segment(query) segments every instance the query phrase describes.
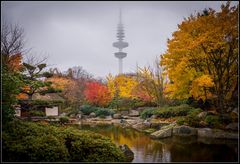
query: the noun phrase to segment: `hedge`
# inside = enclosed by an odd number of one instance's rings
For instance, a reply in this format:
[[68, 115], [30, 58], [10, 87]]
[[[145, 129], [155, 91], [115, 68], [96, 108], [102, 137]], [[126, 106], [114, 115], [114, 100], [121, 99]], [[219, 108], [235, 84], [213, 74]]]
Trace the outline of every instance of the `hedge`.
[[141, 118], [145, 118], [144, 119], [151, 117], [153, 115], [155, 115], [160, 118], [167, 118], [179, 116], [186, 116], [190, 114], [193, 112], [198, 113], [202, 109], [197, 109], [190, 106], [186, 104], [181, 104], [183, 105], [175, 106], [171, 106], [156, 108], [148, 108], [141, 112]]
[[124, 156], [122, 152], [110, 139], [99, 134], [93, 132], [80, 130], [73, 127], [63, 127], [30, 122], [19, 121], [15, 121], [11, 122], [3, 127], [2, 140], [2, 157], [4, 162], [121, 162], [125, 161]]
[[88, 115], [93, 112], [94, 114], [95, 112], [96, 116], [108, 116], [113, 115], [116, 111], [114, 109], [104, 108], [97, 107], [89, 105], [82, 105], [80, 109], [82, 113]]

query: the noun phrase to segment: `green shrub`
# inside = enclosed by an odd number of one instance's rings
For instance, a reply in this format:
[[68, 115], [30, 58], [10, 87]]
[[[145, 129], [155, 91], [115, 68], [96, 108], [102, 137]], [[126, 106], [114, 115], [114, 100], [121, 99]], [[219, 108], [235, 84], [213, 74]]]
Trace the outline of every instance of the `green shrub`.
[[195, 117], [195, 116], [201, 112], [202, 112], [202, 110], [198, 108], [197, 109], [190, 106], [186, 104], [181, 104], [183, 105], [175, 106], [168, 106], [157, 108], [147, 108], [141, 112], [141, 118], [145, 119], [151, 117], [153, 115], [155, 115], [160, 118], [167, 118], [179, 116], [184, 116], [191, 115]]
[[150, 102], [144, 102], [138, 99], [124, 98], [115, 98], [117, 97], [113, 98], [109, 105], [109, 108], [112, 108], [120, 110], [124, 110], [135, 109], [139, 107], [145, 106]]
[[96, 116], [100, 116], [101, 115], [105, 116], [109, 116], [114, 114], [114, 111], [110, 109], [106, 108], [100, 108], [96, 111], [95, 112]]
[[185, 118], [182, 117], [178, 119], [176, 123], [179, 125], [183, 125], [185, 122]]
[[37, 116], [44, 117], [45, 115], [45, 113], [41, 111], [40, 111], [33, 110], [29, 111], [30, 116]]
[[157, 108], [148, 108], [144, 109], [140, 114], [140, 116], [143, 120], [144, 119], [151, 117], [154, 113], [156, 109]]
[[203, 110], [199, 108], [192, 108], [188, 113], [188, 115], [196, 116], [200, 113], [204, 111]]
[[200, 120], [201, 122], [200, 118], [194, 115], [189, 115], [185, 117], [184, 123], [185, 123], [190, 126], [193, 127], [200, 127]]
[[67, 150], [64, 145], [63, 141], [59, 140], [54, 136], [50, 134], [45, 134], [41, 133], [41, 135], [35, 136], [28, 135], [20, 140], [21, 139], [13, 139], [11, 135], [3, 132], [3, 152], [4, 156], [3, 160], [5, 161], [12, 162], [28, 162], [26, 161], [33, 162], [45, 162], [68, 161], [69, 156]]
[[107, 117], [104, 115], [101, 115], [98, 117], [103, 119]]
[[181, 104], [183, 105], [176, 106], [172, 106], [160, 108], [154, 112], [154, 114], [161, 118], [167, 118], [179, 116], [186, 116], [190, 110], [194, 109], [193, 108], [186, 104]]
[[108, 116], [112, 115], [117, 112], [116, 111], [116, 110], [111, 109], [107, 108], [102, 108], [89, 105], [82, 105], [84, 106], [80, 106], [82, 107], [80, 108], [83, 114], [87, 114], [88, 115], [93, 112], [97, 115], [95, 116], [101, 116], [99, 115]]
[[69, 118], [65, 116], [61, 117], [60, 116], [59, 120], [61, 124], [64, 124], [69, 122]]
[[99, 108], [94, 106], [88, 105], [83, 105], [80, 107], [80, 111], [81, 110], [83, 114], [88, 115], [93, 112], [96, 112]]
[[177, 124], [181, 125], [185, 124], [192, 127], [200, 127], [200, 121], [201, 121], [199, 117], [196, 116], [203, 111], [202, 109], [198, 108], [191, 108], [188, 112], [187, 116], [179, 118], [177, 121]]
[[38, 123], [18, 121], [14, 121], [4, 126], [2, 137], [2, 157], [4, 162], [124, 162], [124, 156], [122, 152], [110, 139], [99, 134], [93, 133], [94, 132], [80, 130], [73, 127], [60, 127]]
[[220, 122], [220, 117], [216, 115], [207, 115], [205, 119], [205, 121], [208, 125], [209, 127], [216, 128], [220, 127], [221, 121]]

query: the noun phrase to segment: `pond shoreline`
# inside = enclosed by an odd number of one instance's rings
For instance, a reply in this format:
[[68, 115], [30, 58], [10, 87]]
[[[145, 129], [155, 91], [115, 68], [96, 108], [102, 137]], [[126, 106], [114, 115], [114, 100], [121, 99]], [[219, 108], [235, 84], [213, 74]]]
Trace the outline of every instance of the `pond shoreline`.
[[[83, 130], [89, 130], [100, 134], [109, 137], [117, 145], [121, 145], [125, 144], [129, 146], [130, 150], [134, 153], [134, 159], [131, 163], [148, 162], [173, 162], [177, 161], [184, 162], [194, 162], [199, 161], [203, 162], [232, 161], [236, 161], [238, 152], [237, 146], [238, 144], [237, 140], [222, 139], [218, 139], [206, 138], [194, 136], [185, 137], [175, 136], [170, 137], [161, 139], [153, 139], [148, 135], [134, 129], [130, 127], [125, 128], [118, 124], [111, 124], [97, 123], [93, 124], [84, 122], [83, 124], [76, 125], [76, 128]], [[201, 156], [198, 155], [201, 154]]]
[[120, 126], [124, 128], [131, 128], [137, 131], [147, 134], [150, 138], [155, 139], [159, 139], [170, 138], [174, 136], [187, 137], [195, 136], [199, 138], [220, 139], [225, 139], [236, 140], [239, 138], [238, 131], [233, 131], [217, 129], [207, 128], [195, 128], [183, 125], [180, 126], [175, 123], [177, 122], [169, 123], [159, 123], [154, 125], [155, 127], [158, 126], [161, 128], [154, 130], [149, 123], [145, 120], [138, 117], [130, 117], [132, 118], [120, 119], [115, 119], [109, 118], [105, 119], [101, 118], [87, 118], [81, 119], [77, 121], [70, 124], [79, 124], [100, 125], [108, 124], [112, 125], [116, 125]]

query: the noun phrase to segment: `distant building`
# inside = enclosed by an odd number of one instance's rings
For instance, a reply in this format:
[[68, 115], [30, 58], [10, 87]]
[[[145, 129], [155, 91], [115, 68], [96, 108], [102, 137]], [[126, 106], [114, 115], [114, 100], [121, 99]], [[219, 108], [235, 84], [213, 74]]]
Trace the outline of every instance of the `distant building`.
[[[56, 93], [49, 93], [44, 95], [36, 94], [33, 96], [33, 100], [31, 101], [24, 99], [26, 100], [20, 100], [20, 106], [15, 107], [15, 116], [22, 117], [26, 117], [30, 115], [30, 111], [40, 111], [44, 113], [46, 117], [47, 116], [57, 116], [59, 115], [59, 111], [61, 107], [61, 103], [65, 100]], [[30, 104], [32, 104], [32, 109], [29, 109]]]

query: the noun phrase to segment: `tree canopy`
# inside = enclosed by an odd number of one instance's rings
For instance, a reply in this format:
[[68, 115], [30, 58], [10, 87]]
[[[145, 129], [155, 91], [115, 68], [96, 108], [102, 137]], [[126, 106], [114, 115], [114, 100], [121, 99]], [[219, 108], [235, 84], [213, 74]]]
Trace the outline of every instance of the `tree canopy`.
[[238, 74], [237, 70], [238, 60], [238, 43], [239, 39], [238, 34], [238, 6], [231, 7], [229, 1], [221, 6], [221, 11], [217, 12], [210, 8], [184, 19], [182, 23], [178, 25], [178, 30], [173, 33], [172, 38], [168, 40], [168, 48], [165, 54], [162, 55], [161, 64], [165, 69], [170, 79], [170, 82], [166, 89], [169, 96], [176, 98], [186, 98], [192, 95], [196, 98], [201, 98], [205, 99], [210, 97], [216, 100], [217, 107], [223, 112], [223, 108], [225, 104], [230, 103], [237, 89], [237, 80]]

